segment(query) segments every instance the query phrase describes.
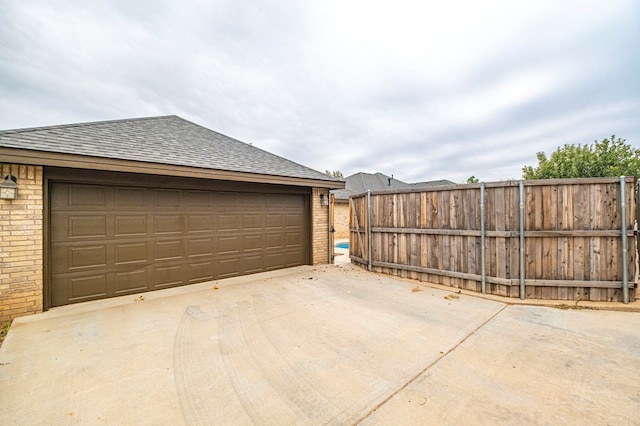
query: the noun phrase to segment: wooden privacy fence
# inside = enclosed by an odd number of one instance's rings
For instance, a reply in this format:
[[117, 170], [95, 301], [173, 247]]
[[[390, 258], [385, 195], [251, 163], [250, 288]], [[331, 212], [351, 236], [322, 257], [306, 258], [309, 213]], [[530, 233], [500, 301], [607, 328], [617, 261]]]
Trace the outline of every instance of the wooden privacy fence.
[[634, 301], [636, 292], [636, 241], [634, 227], [636, 216], [636, 178], [591, 178], [585, 179], [535, 180], [443, 186], [433, 188], [363, 193], [350, 198], [350, 257], [354, 263], [370, 270], [479, 292], [511, 297], [560, 300]]

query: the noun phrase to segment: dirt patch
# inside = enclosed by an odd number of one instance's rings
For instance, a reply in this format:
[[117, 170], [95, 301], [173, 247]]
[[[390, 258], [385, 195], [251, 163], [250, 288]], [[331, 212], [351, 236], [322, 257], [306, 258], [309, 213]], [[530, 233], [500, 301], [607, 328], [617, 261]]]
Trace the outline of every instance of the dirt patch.
[[7, 322], [0, 330], [0, 348], [6, 336], [7, 335], [11, 325], [11, 322]]
[[560, 304], [554, 306], [555, 308], [563, 310], [581, 310], [586, 308], [582, 306], [578, 306], [578, 305], [577, 301], [575, 305]]

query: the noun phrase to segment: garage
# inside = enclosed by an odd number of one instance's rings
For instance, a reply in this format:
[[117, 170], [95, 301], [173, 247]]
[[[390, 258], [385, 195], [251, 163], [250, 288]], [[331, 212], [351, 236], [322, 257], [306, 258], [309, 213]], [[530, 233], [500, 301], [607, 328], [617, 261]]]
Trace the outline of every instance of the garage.
[[247, 143], [226, 136], [176, 116], [161, 116], [0, 131], [0, 170], [17, 188], [17, 197], [0, 200], [0, 208], [5, 219], [0, 235], [2, 270], [0, 277], [0, 319], [10, 319], [64, 305], [133, 294], [297, 266], [331, 263], [332, 251], [328, 198], [329, 190], [344, 187], [344, 182]]
[[308, 197], [301, 194], [251, 192], [130, 186], [60, 182], [52, 182], [49, 186], [51, 242], [51, 299], [54, 306], [110, 297], [308, 264]]

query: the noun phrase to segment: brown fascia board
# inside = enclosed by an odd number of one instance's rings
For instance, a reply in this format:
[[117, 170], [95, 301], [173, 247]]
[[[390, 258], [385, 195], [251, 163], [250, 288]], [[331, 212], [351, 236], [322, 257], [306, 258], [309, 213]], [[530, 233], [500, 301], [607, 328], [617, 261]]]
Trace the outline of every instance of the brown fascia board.
[[155, 175], [187, 177], [220, 180], [288, 185], [310, 187], [334, 189], [342, 189], [346, 186], [344, 181], [326, 181], [318, 179], [310, 179], [243, 172], [201, 168], [185, 166], [107, 158], [87, 156], [12, 148], [0, 147], [0, 162], [42, 166], [64, 167], [69, 168], [150, 174]]

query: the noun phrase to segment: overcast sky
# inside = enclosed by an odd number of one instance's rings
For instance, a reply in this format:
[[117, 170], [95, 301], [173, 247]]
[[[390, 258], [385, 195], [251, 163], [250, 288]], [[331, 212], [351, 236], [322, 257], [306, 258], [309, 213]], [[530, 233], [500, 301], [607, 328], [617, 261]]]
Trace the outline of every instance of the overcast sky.
[[536, 151], [549, 153], [565, 143], [591, 143], [613, 134], [640, 148], [640, 0], [445, 0], [433, 1], [171, 0], [0, 0], [0, 129], [6, 129], [173, 114], [318, 170], [341, 170], [345, 176], [358, 172], [382, 172], [408, 182], [442, 179], [463, 182], [472, 174], [484, 181], [520, 179], [523, 165], [537, 165]]

